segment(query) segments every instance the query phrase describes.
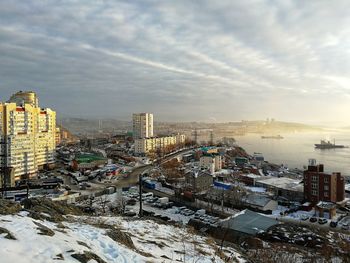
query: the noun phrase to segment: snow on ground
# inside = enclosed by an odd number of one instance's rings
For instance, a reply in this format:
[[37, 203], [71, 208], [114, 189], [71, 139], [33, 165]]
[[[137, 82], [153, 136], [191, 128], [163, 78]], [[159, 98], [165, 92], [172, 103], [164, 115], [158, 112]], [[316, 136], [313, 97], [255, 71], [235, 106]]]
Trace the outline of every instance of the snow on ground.
[[[63, 229], [66, 233], [59, 232], [56, 224], [51, 222], [35, 220], [26, 216], [17, 215], [13, 216], [1, 216], [1, 226], [9, 231], [15, 236], [17, 240], [11, 240], [0, 237], [1, 248], [0, 257], [2, 263], [10, 263], [14, 262], [19, 263], [43, 263], [54, 262], [60, 253], [65, 258], [64, 262], [79, 262], [70, 256], [74, 253], [82, 253], [90, 250], [101, 258], [107, 262], [118, 262], [122, 263], [135, 262], [146, 262], [146, 258], [127, 248], [122, 246], [111, 239], [105, 234], [105, 230], [88, 225], [76, 223], [67, 223], [63, 224], [68, 228]], [[33, 222], [38, 222], [47, 227], [56, 233], [52, 236], [42, 235], [38, 234], [37, 225]], [[83, 245], [78, 244], [78, 241], [86, 244], [90, 249]]]
[[260, 193], [265, 193], [266, 191], [266, 189], [262, 187], [255, 187], [249, 186], [245, 186], [245, 188], [253, 192]]
[[[1, 263], [41, 263], [56, 262], [60, 255], [65, 259], [60, 262], [79, 262], [70, 255], [77, 253], [92, 252], [106, 262], [130, 263], [135, 262], [173, 262], [177, 261], [209, 263], [214, 262], [225, 262], [214, 253], [219, 248], [212, 240], [195, 234], [185, 227], [180, 228], [171, 225], [159, 224], [151, 220], [127, 220], [122, 217], [86, 217], [70, 216], [69, 221], [62, 223], [66, 228], [61, 228], [56, 224], [51, 222], [36, 220], [29, 217], [24, 213], [16, 215], [0, 216], [0, 225], [9, 231], [15, 236], [16, 240], [5, 239], [6, 234], [0, 234], [1, 249], [0, 253]], [[136, 248], [136, 251], [116, 242], [106, 235], [106, 229], [93, 226], [97, 224], [105, 224], [113, 226], [129, 234]], [[233, 248], [224, 248], [224, 256], [235, 258], [240, 262], [245, 262]], [[53, 236], [39, 234], [37, 222], [55, 232]], [[96, 262], [90, 259], [89, 263]]]
[[[216, 263], [223, 262], [215, 253], [216, 245], [206, 238], [195, 234], [185, 227], [176, 227], [172, 225], [158, 224], [151, 220], [142, 220], [126, 221], [119, 217], [100, 217], [96, 218], [86, 217], [88, 221], [92, 220], [101, 223], [111, 225], [116, 225], [132, 235], [132, 239], [137, 248], [144, 252], [150, 252], [157, 258], [162, 258], [162, 262], [171, 262], [175, 261], [186, 262], [199, 262], [203, 263], [218, 262]], [[225, 254], [227, 257], [236, 258], [240, 262], [245, 262], [235, 250], [231, 248], [225, 248]], [[163, 259], [165, 254], [168, 258], [168, 261]]]

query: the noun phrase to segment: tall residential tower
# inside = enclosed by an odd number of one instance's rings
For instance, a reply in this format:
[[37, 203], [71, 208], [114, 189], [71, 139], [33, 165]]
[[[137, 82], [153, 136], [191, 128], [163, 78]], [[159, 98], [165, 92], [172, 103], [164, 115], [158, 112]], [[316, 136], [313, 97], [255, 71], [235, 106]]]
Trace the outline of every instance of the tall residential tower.
[[6, 103], [0, 103], [0, 165], [1, 171], [11, 168], [14, 172], [14, 180], [29, 178], [37, 174], [38, 170], [46, 166], [52, 165], [55, 161], [54, 156], [56, 145], [56, 113], [48, 108], [43, 109], [39, 107], [38, 99], [34, 92], [23, 92], [21, 91], [11, 96], [10, 100]]
[[153, 137], [153, 114], [149, 113], [134, 113], [133, 116], [133, 138], [136, 139]]

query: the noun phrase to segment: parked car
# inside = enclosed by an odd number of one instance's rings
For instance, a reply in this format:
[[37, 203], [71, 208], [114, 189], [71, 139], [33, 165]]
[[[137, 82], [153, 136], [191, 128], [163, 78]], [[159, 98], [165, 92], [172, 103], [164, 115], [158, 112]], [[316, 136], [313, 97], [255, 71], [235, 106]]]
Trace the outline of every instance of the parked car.
[[136, 216], [136, 212], [134, 211], [126, 211], [125, 210], [124, 215], [127, 216], [131, 217]]
[[132, 206], [136, 204], [137, 200], [135, 199], [130, 199], [127, 201], [127, 205], [132, 205]]
[[350, 228], [348, 223], [342, 223], [342, 227], [340, 227], [344, 230], [349, 230], [349, 228]]
[[330, 222], [330, 227], [334, 228], [337, 227], [338, 223], [339, 222], [333, 221]]
[[339, 207], [339, 210], [346, 212], [350, 212], [350, 208], [346, 207]]
[[323, 218], [319, 218], [318, 221], [319, 224], [325, 224], [329, 221], [327, 219]]
[[303, 215], [299, 218], [303, 221], [305, 221], [309, 220], [310, 217], [306, 215]]
[[312, 217], [308, 220], [312, 223], [313, 223], [317, 222], [317, 218], [316, 217]]

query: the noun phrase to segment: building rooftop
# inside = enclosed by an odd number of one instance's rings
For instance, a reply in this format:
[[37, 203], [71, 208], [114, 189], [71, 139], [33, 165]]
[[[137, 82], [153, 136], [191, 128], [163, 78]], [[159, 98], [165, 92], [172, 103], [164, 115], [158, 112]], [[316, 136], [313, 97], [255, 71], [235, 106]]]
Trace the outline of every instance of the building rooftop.
[[328, 202], [320, 201], [316, 206], [323, 209], [331, 209], [336, 207], [336, 204], [332, 203], [333, 202]]
[[250, 194], [246, 196], [248, 197], [243, 198], [245, 199], [243, 200], [248, 204], [256, 206], [263, 207], [268, 204], [271, 200], [271, 199], [266, 196], [259, 194]]
[[81, 155], [77, 155], [75, 159], [78, 163], [89, 163], [95, 161], [106, 160], [106, 158], [104, 158], [104, 157], [92, 154], [79, 154]]
[[287, 190], [297, 191], [299, 192], [303, 192], [303, 184], [301, 184], [301, 180], [297, 180], [289, 178], [283, 177], [272, 177], [266, 178], [262, 177], [262, 178], [257, 180], [258, 182], [267, 186], [269, 186]]
[[187, 176], [197, 177], [204, 176], [211, 176], [211, 177], [213, 176], [209, 173], [205, 171], [201, 170], [196, 170], [198, 171], [189, 171], [184, 175]]
[[219, 223], [222, 228], [229, 228], [236, 231], [251, 235], [255, 235], [261, 232], [265, 232], [271, 227], [278, 224], [278, 221], [255, 212], [246, 209], [235, 215], [226, 220], [224, 220]]

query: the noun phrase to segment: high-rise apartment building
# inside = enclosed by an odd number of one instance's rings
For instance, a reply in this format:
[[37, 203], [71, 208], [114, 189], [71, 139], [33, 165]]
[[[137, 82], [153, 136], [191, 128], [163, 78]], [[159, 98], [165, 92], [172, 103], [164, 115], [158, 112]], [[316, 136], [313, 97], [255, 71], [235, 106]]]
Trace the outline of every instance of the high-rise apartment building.
[[37, 174], [38, 170], [44, 167], [54, 164], [55, 160], [54, 156], [56, 145], [56, 113], [48, 108], [44, 109], [40, 108], [36, 94], [33, 92], [18, 92], [12, 96], [7, 103], [0, 103], [0, 164], [1, 170], [7, 170], [4, 168], [11, 168], [14, 172], [14, 179], [17, 180], [30, 177]]
[[324, 172], [324, 168], [323, 164], [316, 164], [316, 160], [312, 159], [309, 162], [308, 169], [304, 171], [304, 196], [305, 200], [314, 204], [318, 203], [319, 201], [334, 202], [340, 202], [344, 200], [345, 194], [345, 184], [344, 177], [340, 173], [336, 173], [328, 174]]
[[149, 113], [134, 113], [133, 116], [133, 138], [136, 139], [153, 137], [153, 114]]

